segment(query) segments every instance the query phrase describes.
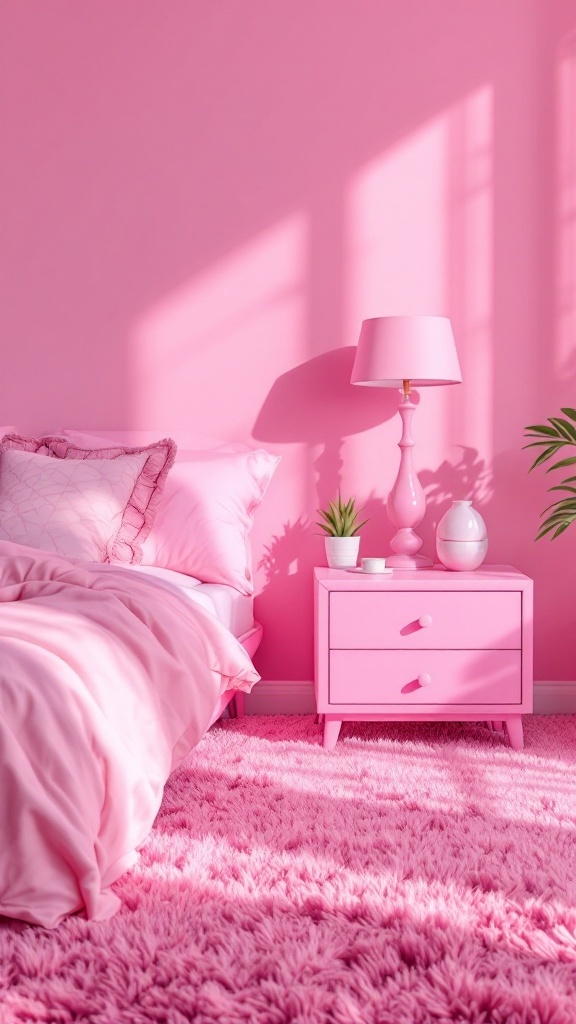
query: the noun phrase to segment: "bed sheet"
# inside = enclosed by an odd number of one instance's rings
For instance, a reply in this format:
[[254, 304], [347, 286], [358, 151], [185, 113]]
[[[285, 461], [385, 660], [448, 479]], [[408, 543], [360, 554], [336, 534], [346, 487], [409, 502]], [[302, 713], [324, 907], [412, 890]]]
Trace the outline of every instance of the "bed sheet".
[[254, 596], [242, 594], [233, 587], [222, 584], [205, 583], [195, 578], [173, 570], [150, 566], [131, 565], [122, 567], [158, 578], [176, 587], [184, 595], [213, 613], [223, 625], [231, 631], [237, 639], [254, 628]]

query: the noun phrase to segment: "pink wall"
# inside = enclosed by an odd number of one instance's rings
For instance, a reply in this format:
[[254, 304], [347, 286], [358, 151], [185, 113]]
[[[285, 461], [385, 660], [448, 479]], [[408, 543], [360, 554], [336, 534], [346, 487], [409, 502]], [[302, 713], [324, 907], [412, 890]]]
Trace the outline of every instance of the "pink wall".
[[369, 507], [363, 552], [383, 552], [390, 536], [382, 501], [395, 477], [398, 431], [394, 395], [351, 388], [346, 382], [360, 321], [371, 314], [432, 312], [452, 316], [465, 380], [461, 387], [424, 390], [415, 428], [418, 465], [431, 502], [422, 533], [430, 551], [435, 523], [452, 497], [474, 496], [489, 526], [491, 562], [512, 562], [536, 579], [536, 677], [576, 679], [576, 527], [554, 543], [533, 542], [539, 513], [548, 502], [544, 473], [527, 476], [528, 453], [521, 451], [523, 427], [576, 402], [576, 3], [572, 0], [281, 0], [83, 0], [0, 0], [1, 145], [2, 419], [30, 431], [66, 426], [184, 431], [264, 444], [284, 458], [255, 524], [255, 551], [259, 567], [258, 615], [267, 630], [257, 667], [268, 678], [312, 678], [311, 566], [324, 558], [314, 526], [314, 509], [341, 485]]

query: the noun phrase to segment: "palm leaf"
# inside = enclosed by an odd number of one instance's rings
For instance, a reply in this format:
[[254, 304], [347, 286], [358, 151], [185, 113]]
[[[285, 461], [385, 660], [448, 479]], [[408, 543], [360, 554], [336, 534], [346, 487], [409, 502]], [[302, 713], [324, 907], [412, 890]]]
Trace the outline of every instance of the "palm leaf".
[[562, 460], [556, 463], [552, 466], [548, 468], [546, 472], [549, 472], [556, 469], [576, 464], [576, 457], [574, 456]]
[[537, 446], [542, 447], [544, 446], [549, 447], [560, 447], [567, 442], [561, 441], [550, 442], [550, 439], [539, 439], [541, 440], [534, 441], [526, 445], [522, 446], [522, 450]]
[[574, 517], [568, 521], [557, 528], [553, 534], [551, 539], [555, 539], [557, 537], [567, 529], [569, 525], [573, 522], [575, 517]]
[[550, 446], [537, 457], [528, 470], [531, 471], [539, 465], [553, 457], [562, 446], [564, 442], [559, 442]]
[[537, 534], [535, 539], [538, 540], [542, 538], [552, 531], [556, 528], [556, 523], [544, 523]]
[[538, 434], [544, 434], [555, 437], [557, 436], [557, 431], [552, 427], [545, 425], [533, 425], [525, 427], [525, 430], [534, 432]]
[[573, 523], [576, 518], [576, 514], [568, 518], [558, 521], [553, 519], [547, 520], [537, 535], [536, 540], [540, 539], [547, 534], [552, 532], [551, 541], [562, 533]]
[[[570, 515], [566, 512], [561, 512], [555, 511], [548, 516], [541, 525], [540, 528], [548, 524], [557, 525], [561, 522], [564, 522]], [[541, 514], [545, 516], [546, 510]]]
[[536, 539], [538, 539], [547, 533], [557, 529], [561, 526], [565, 525], [570, 525], [576, 517], [576, 513], [570, 516], [564, 515], [553, 515], [547, 518], [540, 526]]
[[[539, 448], [530, 470], [554, 458], [565, 445], [576, 446], [576, 409], [569, 407], [561, 407], [562, 416], [549, 417], [547, 424], [534, 424], [525, 428], [525, 437], [528, 441], [524, 448]], [[554, 486], [547, 488], [551, 494], [559, 492], [565, 496], [555, 500], [545, 508], [541, 515], [542, 519], [537, 533], [536, 540], [548, 535], [554, 539], [562, 534], [576, 519], [576, 486], [570, 486], [576, 483], [576, 475], [566, 477]], [[555, 461], [545, 469], [547, 473], [576, 465], [576, 456], [572, 455]]]
[[576, 421], [576, 410], [572, 408], [568, 407], [566, 407], [561, 409], [562, 412], [571, 419]]
[[576, 443], [576, 430], [573, 425], [568, 422], [568, 421], [561, 418], [550, 418], [550, 422], [556, 427], [560, 434], [572, 443]]
[[552, 503], [544, 509], [541, 515], [543, 515], [551, 509], [554, 508], [557, 510], [557, 514], [564, 514], [573, 512], [576, 513], [576, 503], [574, 499], [567, 499], [556, 501]]

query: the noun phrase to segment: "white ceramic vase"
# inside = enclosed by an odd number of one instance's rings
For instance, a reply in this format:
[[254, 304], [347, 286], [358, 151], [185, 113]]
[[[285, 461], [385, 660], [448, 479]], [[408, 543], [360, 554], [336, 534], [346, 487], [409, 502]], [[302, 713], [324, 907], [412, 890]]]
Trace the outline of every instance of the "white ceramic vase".
[[440, 521], [436, 533], [436, 545], [438, 558], [447, 569], [457, 571], [472, 571], [481, 565], [487, 553], [488, 541], [485, 524], [481, 515], [474, 509], [471, 500], [455, 500]]
[[360, 537], [356, 536], [348, 537], [337, 537], [331, 536], [325, 538], [325, 548], [328, 567], [335, 568], [353, 568], [357, 565], [360, 541]]

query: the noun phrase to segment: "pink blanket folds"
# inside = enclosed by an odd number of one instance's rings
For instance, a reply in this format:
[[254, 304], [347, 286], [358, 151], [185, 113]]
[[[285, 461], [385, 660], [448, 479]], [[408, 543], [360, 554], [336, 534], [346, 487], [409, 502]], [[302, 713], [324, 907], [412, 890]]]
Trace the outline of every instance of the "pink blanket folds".
[[138, 859], [136, 851], [149, 832], [161, 802], [164, 784], [170, 773], [204, 734], [220, 693], [231, 687], [248, 691], [259, 678], [242, 646], [209, 612], [141, 574], [91, 563], [79, 563], [0, 541], [0, 914], [53, 928], [66, 915], [80, 910], [93, 920], [110, 917], [120, 904], [109, 886]]

